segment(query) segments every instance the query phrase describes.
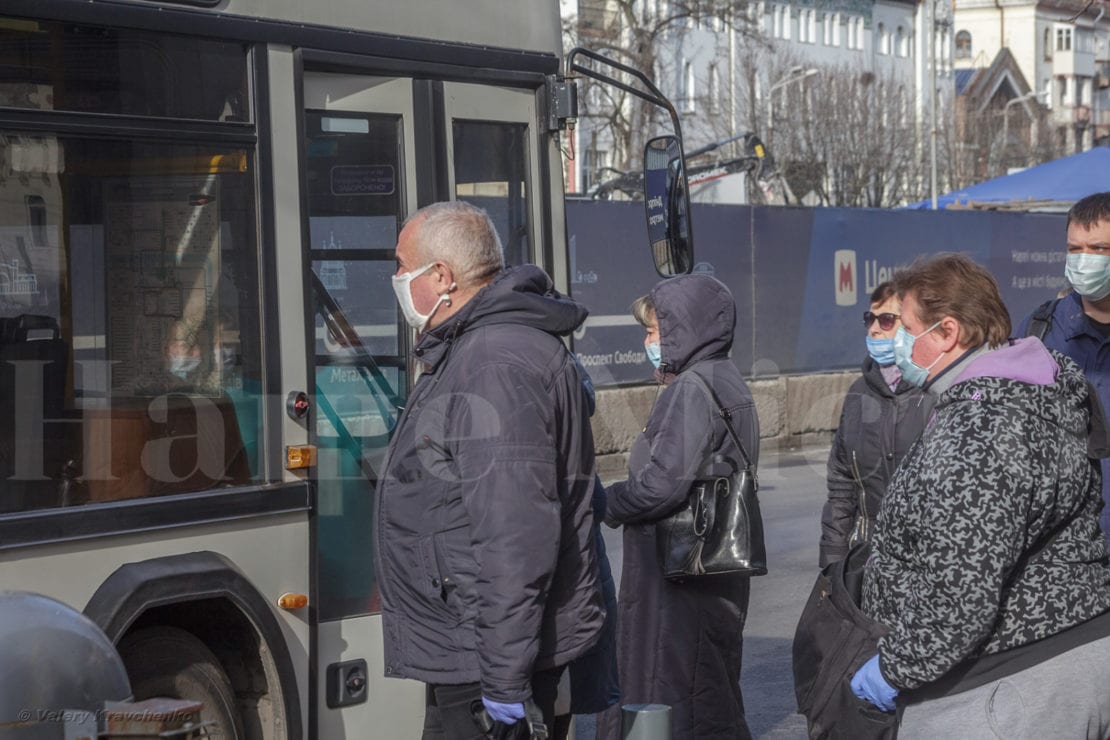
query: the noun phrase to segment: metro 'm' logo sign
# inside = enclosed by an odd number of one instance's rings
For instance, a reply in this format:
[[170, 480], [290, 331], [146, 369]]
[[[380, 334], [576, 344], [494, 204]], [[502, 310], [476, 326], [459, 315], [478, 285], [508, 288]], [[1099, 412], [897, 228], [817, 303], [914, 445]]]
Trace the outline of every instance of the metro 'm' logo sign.
[[837, 250], [834, 254], [834, 271], [836, 306], [856, 306], [858, 294], [856, 284], [857, 277], [856, 254], [854, 250]]

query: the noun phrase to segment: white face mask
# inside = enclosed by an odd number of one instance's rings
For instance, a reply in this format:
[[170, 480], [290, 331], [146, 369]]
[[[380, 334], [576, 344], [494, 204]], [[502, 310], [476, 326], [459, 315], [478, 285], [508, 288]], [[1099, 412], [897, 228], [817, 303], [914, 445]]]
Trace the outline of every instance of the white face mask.
[[431, 310], [426, 314], [422, 314], [417, 311], [411, 293], [411, 281], [433, 267], [434, 261], [418, 269], [405, 274], [392, 276], [392, 284], [400, 307], [407, 323], [418, 332], [422, 332], [425, 327], [440, 305], [450, 300], [449, 293], [441, 295]]
[[1100, 301], [1110, 295], [1110, 256], [1104, 255], [1084, 253], [1068, 254], [1066, 258], [1065, 275], [1068, 281], [1079, 295], [1092, 301]]

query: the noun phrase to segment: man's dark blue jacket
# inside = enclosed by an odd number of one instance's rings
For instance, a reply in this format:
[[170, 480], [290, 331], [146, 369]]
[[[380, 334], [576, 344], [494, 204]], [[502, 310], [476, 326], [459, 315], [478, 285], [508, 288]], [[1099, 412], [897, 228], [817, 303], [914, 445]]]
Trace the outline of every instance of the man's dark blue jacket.
[[424, 367], [392, 439], [377, 493], [375, 560], [381, 593], [386, 674], [437, 684], [481, 683], [482, 695], [499, 702], [519, 703], [530, 697], [532, 673], [568, 663], [596, 643], [604, 619], [593, 534], [594, 451], [586, 396], [578, 366], [560, 338], [584, 322], [587, 310], [556, 292], [540, 268], [524, 266], [506, 270], [469, 300], [456, 315], [422, 335], [414, 352]]
[[[1091, 324], [1084, 312], [1081, 297], [1073, 291], [1059, 300], [1052, 315], [1052, 321], [1042, 341], [1049, 348], [1065, 354], [1078, 364], [1096, 392], [1103, 409], [1110, 409], [1110, 336], [1104, 337]], [[1102, 492], [1105, 505], [1101, 515], [1101, 525], [1110, 540], [1110, 457], [1101, 460], [1102, 472]], [[1032, 318], [1031, 314], [1023, 320], [1016, 333], [1020, 338], [1027, 335]]]

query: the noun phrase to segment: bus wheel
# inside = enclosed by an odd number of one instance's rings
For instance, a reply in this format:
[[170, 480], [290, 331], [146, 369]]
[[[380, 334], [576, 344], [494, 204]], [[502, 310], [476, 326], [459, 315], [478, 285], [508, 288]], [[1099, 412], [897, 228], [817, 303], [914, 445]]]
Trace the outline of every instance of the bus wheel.
[[231, 683], [217, 658], [205, 644], [192, 634], [179, 628], [162, 626], [142, 629], [125, 636], [117, 646], [127, 670], [135, 700], [139, 701], [155, 697], [193, 700], [203, 702], [201, 717], [203, 722], [215, 722], [209, 734], [222, 739], [236, 740], [244, 737]]

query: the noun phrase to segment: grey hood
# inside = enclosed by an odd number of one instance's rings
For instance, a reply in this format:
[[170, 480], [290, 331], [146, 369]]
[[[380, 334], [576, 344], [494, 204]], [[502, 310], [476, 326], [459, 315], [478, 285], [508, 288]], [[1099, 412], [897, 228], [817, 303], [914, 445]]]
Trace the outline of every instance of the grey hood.
[[735, 302], [728, 288], [720, 281], [707, 275], [694, 274], [675, 277], [660, 282], [651, 292], [660, 334], [661, 357], [665, 374], [678, 374], [694, 363], [704, 359], [727, 357], [732, 345], [736, 318]]

